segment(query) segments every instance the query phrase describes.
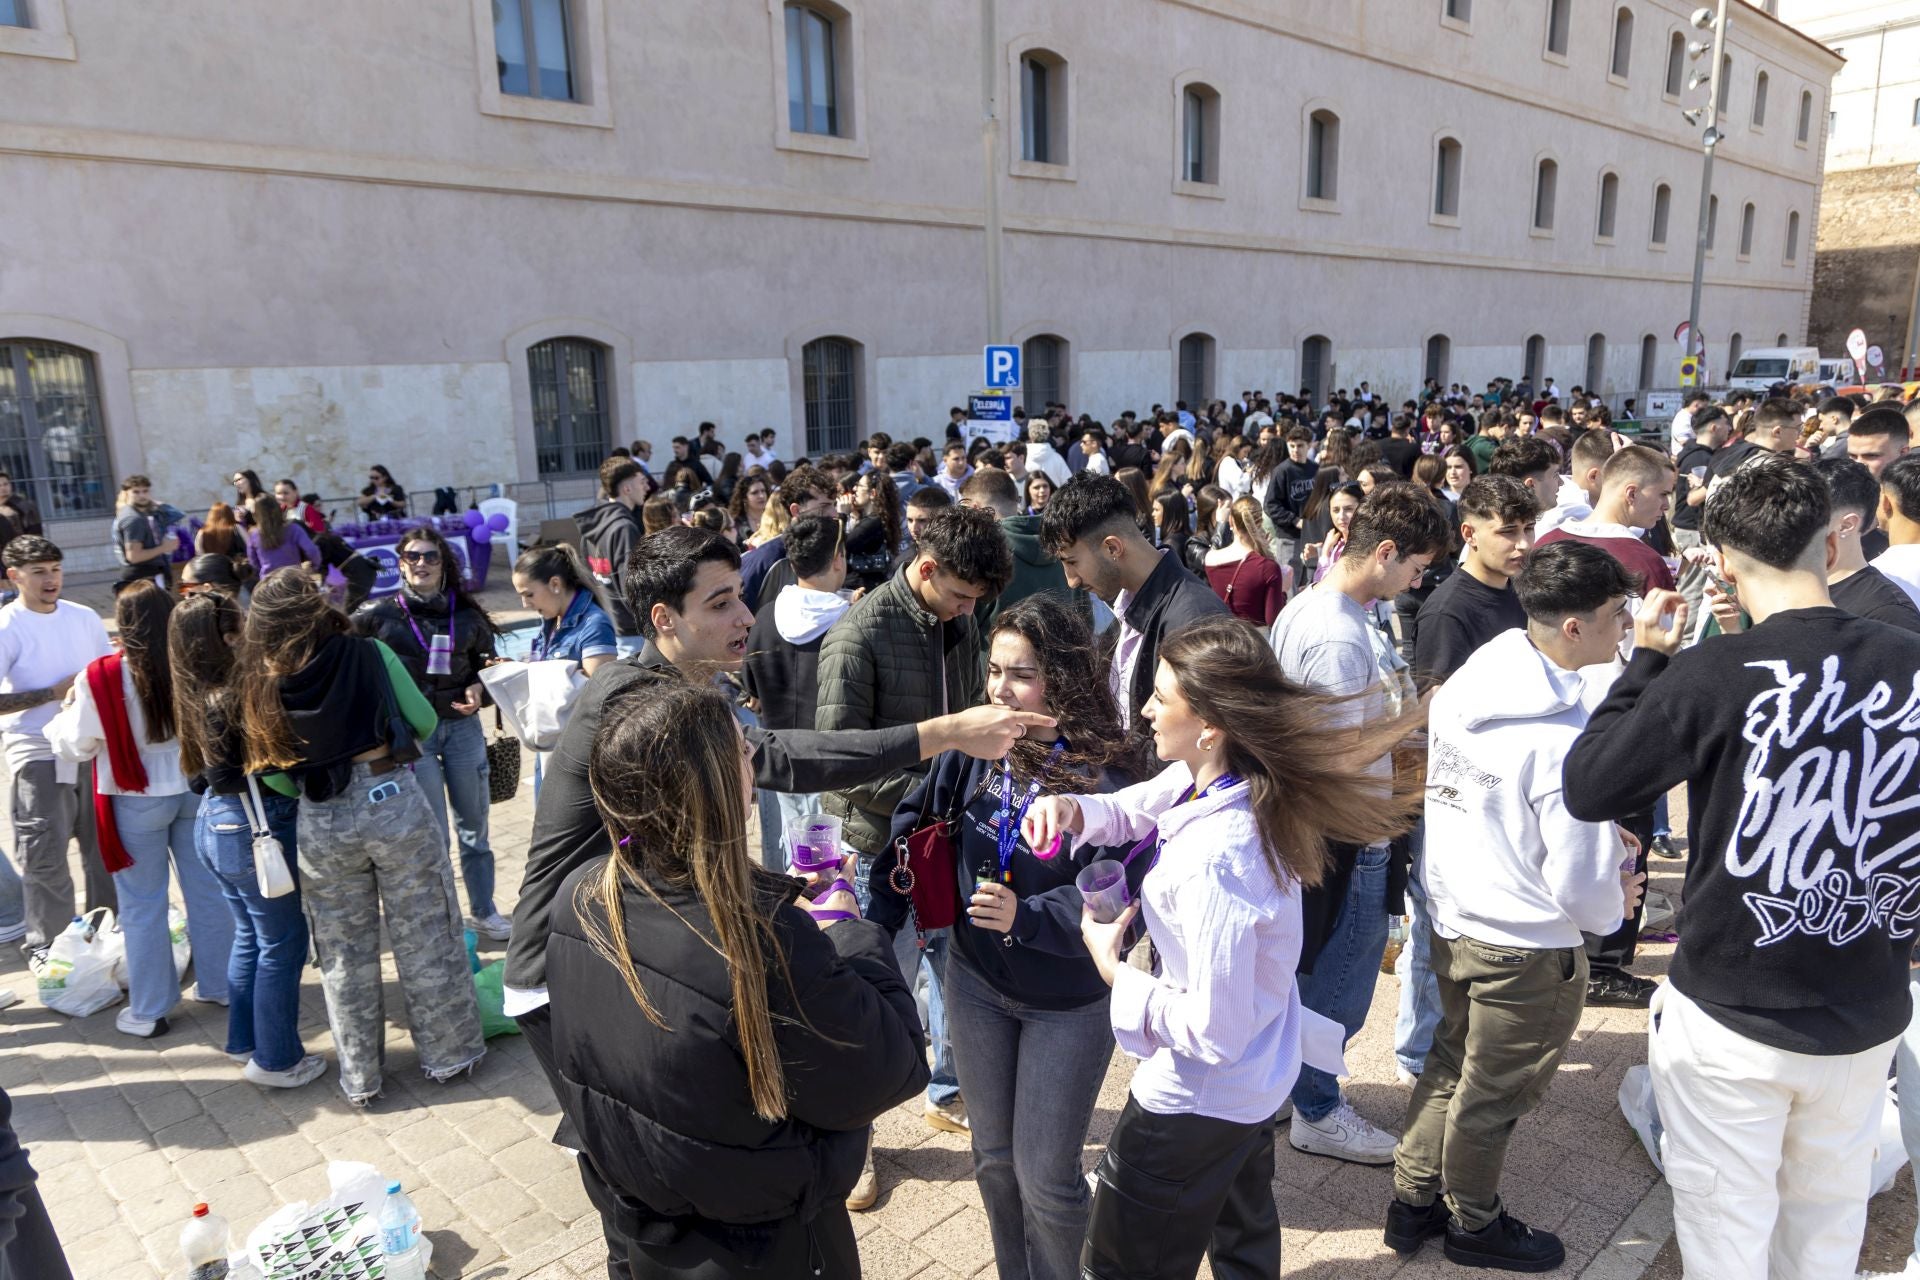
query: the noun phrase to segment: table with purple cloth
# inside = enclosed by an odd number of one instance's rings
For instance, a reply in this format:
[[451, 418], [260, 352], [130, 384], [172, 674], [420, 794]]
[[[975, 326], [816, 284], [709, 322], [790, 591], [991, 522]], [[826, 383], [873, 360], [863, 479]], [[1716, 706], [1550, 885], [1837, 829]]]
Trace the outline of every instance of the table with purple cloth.
[[[461, 516], [419, 517], [337, 524], [330, 530], [379, 569], [370, 595], [378, 596], [396, 593], [400, 582], [396, 545], [408, 530], [429, 525], [437, 529], [449, 543], [461, 565], [462, 590], [475, 593], [485, 588], [491, 565], [493, 529], [487, 525], [476, 510]], [[204, 522], [198, 517], [192, 517], [172, 560], [183, 563], [193, 557], [194, 537]]]

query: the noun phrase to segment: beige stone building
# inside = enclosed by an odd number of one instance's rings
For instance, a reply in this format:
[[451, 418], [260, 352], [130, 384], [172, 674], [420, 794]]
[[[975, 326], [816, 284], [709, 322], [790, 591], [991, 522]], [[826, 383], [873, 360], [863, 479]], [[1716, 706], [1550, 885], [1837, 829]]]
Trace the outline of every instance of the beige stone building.
[[[179, 506], [202, 507], [238, 465], [338, 496], [382, 462], [410, 489], [502, 482], [566, 509], [610, 444], [720, 422], [723, 438], [772, 425], [783, 456], [846, 445], [870, 430], [934, 435], [978, 383], [986, 331], [981, 6], [973, 0], [713, 0], [662, 6], [591, 0], [427, 0], [184, 6], [109, 0], [0, 0], [0, 458], [56, 519], [99, 516], [121, 476], [141, 469]], [[1025, 400], [1061, 400], [1099, 416], [1244, 389], [1358, 384], [1405, 394], [1426, 374], [1470, 384], [1524, 372], [1620, 394], [1673, 380], [1699, 197], [1699, 133], [1685, 122], [1687, 5], [1667, 0], [997, 0], [994, 44], [1005, 339], [1025, 344]], [[1804, 335], [1832, 53], [1759, 10], [1736, 0], [1703, 326], [1712, 353]]]

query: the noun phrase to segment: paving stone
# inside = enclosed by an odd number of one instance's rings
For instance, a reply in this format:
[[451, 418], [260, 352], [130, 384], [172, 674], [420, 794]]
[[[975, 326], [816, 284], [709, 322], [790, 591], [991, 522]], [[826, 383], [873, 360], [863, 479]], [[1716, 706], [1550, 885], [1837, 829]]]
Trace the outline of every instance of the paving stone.
[[527, 1191], [545, 1209], [567, 1224], [596, 1213], [584, 1190], [577, 1168], [569, 1167], [529, 1186]]
[[496, 1234], [505, 1227], [531, 1214], [543, 1213], [530, 1195], [524, 1190], [505, 1178], [496, 1178], [467, 1189], [449, 1194], [464, 1216]]
[[493, 1154], [489, 1157], [494, 1167], [524, 1188], [559, 1173], [569, 1173], [578, 1180], [577, 1164], [560, 1149], [549, 1142], [527, 1137], [522, 1142]]
[[436, 1156], [464, 1145], [461, 1135], [442, 1120], [429, 1116], [389, 1133], [386, 1138], [393, 1150], [417, 1166]]

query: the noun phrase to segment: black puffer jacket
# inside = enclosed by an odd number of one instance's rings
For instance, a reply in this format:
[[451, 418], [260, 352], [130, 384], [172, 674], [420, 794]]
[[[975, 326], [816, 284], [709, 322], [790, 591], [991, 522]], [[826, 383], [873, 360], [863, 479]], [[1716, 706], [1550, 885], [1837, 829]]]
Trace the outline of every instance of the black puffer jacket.
[[924, 1088], [929, 1078], [914, 1001], [893, 960], [888, 934], [873, 921], [843, 921], [823, 931], [792, 902], [797, 882], [757, 873], [779, 948], [792, 975], [791, 989], [770, 964], [769, 1005], [789, 1096], [788, 1118], [771, 1124], [754, 1115], [742, 1051], [732, 1020], [730, 979], [724, 959], [707, 943], [712, 920], [692, 887], [654, 881], [660, 900], [635, 887], [624, 894], [626, 943], [644, 987], [667, 1029], [647, 1019], [612, 965], [587, 941], [575, 890], [601, 875], [605, 858], [586, 863], [565, 882], [555, 900], [545, 962], [560, 1105], [583, 1137], [593, 1167], [623, 1196], [619, 1217], [651, 1243], [667, 1244], [689, 1233], [705, 1235], [750, 1261], [771, 1242], [775, 1223], [812, 1220], [824, 1206], [844, 1200], [860, 1176], [871, 1121]]
[[493, 626], [479, 610], [470, 605], [464, 593], [459, 596], [453, 626], [453, 642], [449, 676], [427, 674], [428, 653], [421, 641], [448, 631], [447, 599], [443, 592], [425, 600], [403, 586], [400, 594], [368, 602], [353, 617], [358, 631], [386, 642], [432, 705], [439, 720], [450, 720], [461, 716], [451, 708], [454, 702], [464, 700], [468, 688], [479, 681], [478, 671], [496, 654]]

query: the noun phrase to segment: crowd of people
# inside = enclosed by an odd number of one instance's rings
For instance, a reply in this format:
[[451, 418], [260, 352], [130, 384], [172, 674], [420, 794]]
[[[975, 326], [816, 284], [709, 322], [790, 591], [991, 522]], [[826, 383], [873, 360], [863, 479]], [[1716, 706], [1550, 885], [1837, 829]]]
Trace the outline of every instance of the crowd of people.
[[[186, 520], [130, 476], [113, 532], [124, 566], [114, 624], [62, 597], [62, 551], [0, 490], [11, 604], [0, 610], [0, 689], [20, 872], [0, 859], [0, 931], [38, 964], [77, 906], [67, 848], [81, 842], [85, 906], [117, 905], [130, 991], [118, 1030], [154, 1038], [183, 994], [168, 942], [170, 897], [184, 902], [197, 981], [187, 997], [229, 1006], [228, 1054], [261, 1087], [302, 1088], [329, 1070], [298, 1037], [296, 988], [312, 955], [332, 1025], [338, 1088], [362, 1107], [382, 1093], [381, 922], [392, 946], [421, 1070], [440, 1081], [471, 1071], [486, 1053], [461, 931], [506, 944], [505, 1001], [562, 1105], [559, 1130], [606, 1229], [609, 1276], [859, 1275], [854, 1214], [878, 1201], [872, 1121], [913, 1098], [931, 1127], [967, 1136], [1001, 1276], [1127, 1278], [1281, 1274], [1274, 1146], [1393, 1171], [1383, 1242], [1482, 1269], [1553, 1270], [1565, 1246], [1506, 1210], [1501, 1171], [1518, 1122], [1542, 1101], [1587, 1006], [1647, 1009], [1665, 1169], [1690, 1277], [1852, 1275], [1887, 1078], [1897, 1065], [1905, 1137], [1920, 1154], [1920, 1039], [1908, 966], [1920, 903], [1913, 768], [1920, 724], [1920, 406], [1780, 387], [1770, 396], [1690, 397], [1665, 440], [1548, 381], [1440, 387], [1393, 406], [1370, 388], [1166, 407], [1101, 423], [1050, 404], [1000, 442], [967, 438], [959, 409], [940, 440], [871, 435], [856, 452], [784, 462], [767, 430], [733, 453], [706, 422], [657, 469], [646, 442], [613, 451], [572, 545], [534, 545], [513, 563], [513, 589], [538, 619], [528, 659], [579, 664], [558, 744], [537, 756], [535, 823], [511, 921], [496, 904], [481, 671], [501, 660], [500, 631], [430, 523], [400, 532], [398, 591], [373, 598], [344, 571], [312, 498], [243, 470], [198, 528], [178, 583], [168, 577]], [[1365, 1119], [1342, 1094], [1346, 1048], [1368, 1020], [1392, 920], [1405, 917], [1394, 1056], [1409, 1099], [1399, 1134]], [[1672, 973], [1660, 983], [1634, 971], [1649, 856], [1687, 857]], [[1098, 1168], [1084, 1177], [1080, 1157], [1115, 1047], [1140, 1062]], [[804, 866], [785, 834], [810, 818], [838, 824], [838, 858]], [[297, 891], [263, 895], [252, 841], [270, 833], [287, 853]], [[404, 516], [406, 492], [377, 466], [358, 505], [372, 519]], [[1687, 832], [1672, 830], [1667, 796], [1685, 784]]]

